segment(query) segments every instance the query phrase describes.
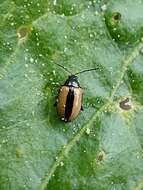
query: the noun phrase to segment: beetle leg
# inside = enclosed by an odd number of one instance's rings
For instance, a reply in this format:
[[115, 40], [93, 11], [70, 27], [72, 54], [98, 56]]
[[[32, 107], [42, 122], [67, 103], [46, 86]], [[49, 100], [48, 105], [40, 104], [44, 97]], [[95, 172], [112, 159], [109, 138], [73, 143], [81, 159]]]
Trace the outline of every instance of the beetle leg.
[[[56, 107], [57, 106], [57, 102], [58, 102], [58, 95], [56, 96], [56, 102], [54, 103], [54, 107]], [[58, 94], [60, 93], [60, 90], [61, 88], [59, 88], [59, 90], [58, 90]], [[63, 86], [63, 85], [62, 85]], [[61, 87], [61, 86], [60, 87]]]
[[56, 107], [58, 102], [58, 100], [57, 98], [54, 104], [54, 107]]
[[54, 107], [58, 106], [57, 105], [57, 100], [54, 104]]
[[82, 105], [81, 107], [81, 111], [83, 111], [84, 110]]

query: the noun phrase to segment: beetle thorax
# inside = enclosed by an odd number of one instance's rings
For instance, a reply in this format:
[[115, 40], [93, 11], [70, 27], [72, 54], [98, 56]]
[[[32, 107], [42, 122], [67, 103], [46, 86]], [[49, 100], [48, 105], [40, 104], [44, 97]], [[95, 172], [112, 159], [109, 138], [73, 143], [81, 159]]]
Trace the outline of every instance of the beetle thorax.
[[69, 86], [79, 88], [80, 86], [79, 82], [78, 81], [78, 77], [75, 75], [70, 75], [64, 84], [65, 86]]

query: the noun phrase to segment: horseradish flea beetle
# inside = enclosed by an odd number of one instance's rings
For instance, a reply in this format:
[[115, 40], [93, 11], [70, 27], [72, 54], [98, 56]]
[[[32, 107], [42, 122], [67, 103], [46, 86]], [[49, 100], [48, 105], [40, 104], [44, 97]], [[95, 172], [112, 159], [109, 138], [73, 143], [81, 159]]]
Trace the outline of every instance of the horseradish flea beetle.
[[84, 70], [80, 72], [73, 74], [66, 68], [65, 67], [61, 65], [56, 63], [56, 64], [66, 70], [66, 71], [71, 74], [69, 75], [67, 80], [65, 81], [64, 85], [62, 85], [59, 91], [59, 94], [57, 99], [55, 105], [57, 108], [57, 110], [58, 114], [63, 121], [68, 122], [74, 120], [79, 114], [81, 110], [83, 110], [82, 104], [83, 96], [83, 92], [81, 86], [80, 88], [80, 83], [79, 83], [77, 75], [82, 73], [98, 69], [98, 68]]

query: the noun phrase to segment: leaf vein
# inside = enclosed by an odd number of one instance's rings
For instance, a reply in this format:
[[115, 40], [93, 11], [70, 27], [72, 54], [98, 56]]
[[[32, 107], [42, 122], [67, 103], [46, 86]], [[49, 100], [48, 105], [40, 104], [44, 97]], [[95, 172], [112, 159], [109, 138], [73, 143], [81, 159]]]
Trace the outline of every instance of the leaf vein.
[[139, 54], [139, 51], [142, 46], [143, 48], [143, 43], [140, 43], [132, 52], [123, 62], [123, 66], [121, 70], [121, 72], [118, 79], [116, 84], [113, 89], [112, 89], [110, 98], [108, 100], [97, 112], [92, 115], [90, 120], [86, 123], [68, 143], [61, 151], [59, 155], [57, 160], [55, 162], [51, 168], [51, 170], [46, 172], [46, 173], [39, 187], [39, 190], [44, 190], [48, 184], [49, 181], [55, 172], [60, 163], [69, 152], [76, 143], [78, 141], [79, 141], [81, 136], [83, 135], [87, 128], [90, 128], [94, 122], [95, 122], [97, 117], [109, 106], [111, 102], [113, 102], [114, 97], [122, 81], [128, 67], [134, 60]]

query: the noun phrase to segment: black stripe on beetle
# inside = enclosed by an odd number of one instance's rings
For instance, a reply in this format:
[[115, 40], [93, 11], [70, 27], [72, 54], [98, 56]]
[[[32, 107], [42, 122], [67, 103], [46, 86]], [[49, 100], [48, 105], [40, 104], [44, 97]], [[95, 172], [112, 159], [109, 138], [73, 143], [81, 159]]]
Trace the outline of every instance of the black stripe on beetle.
[[72, 113], [72, 111], [74, 104], [73, 106], [74, 102], [74, 89], [71, 87], [69, 87], [69, 91], [67, 96], [65, 110], [65, 117], [64, 115], [65, 120], [67, 120], [68, 121]]

